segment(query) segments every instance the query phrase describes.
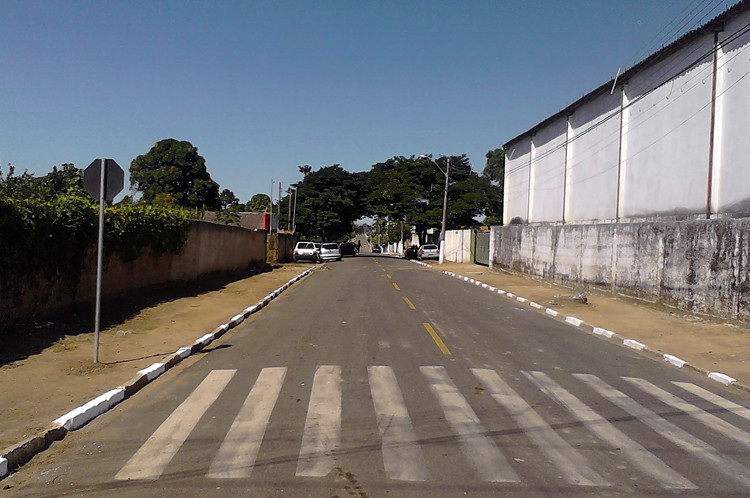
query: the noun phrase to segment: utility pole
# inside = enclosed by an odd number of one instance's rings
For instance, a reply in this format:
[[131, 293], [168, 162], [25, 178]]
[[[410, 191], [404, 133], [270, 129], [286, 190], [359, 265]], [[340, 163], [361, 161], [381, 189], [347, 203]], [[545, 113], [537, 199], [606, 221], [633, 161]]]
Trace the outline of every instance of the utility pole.
[[291, 230], [292, 210], [292, 188], [291, 186], [287, 189], [288, 197], [288, 212], [287, 231]]

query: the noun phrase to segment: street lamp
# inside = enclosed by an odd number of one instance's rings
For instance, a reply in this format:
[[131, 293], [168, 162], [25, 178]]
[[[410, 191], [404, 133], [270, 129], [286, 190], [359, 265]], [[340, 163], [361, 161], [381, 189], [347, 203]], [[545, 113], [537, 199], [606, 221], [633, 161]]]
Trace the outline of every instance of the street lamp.
[[443, 264], [444, 260], [444, 251], [446, 227], [447, 202], [448, 200], [448, 191], [450, 168], [450, 162], [451, 158], [447, 156], [447, 166], [445, 172], [440, 166], [432, 157], [425, 155], [419, 155], [418, 159], [428, 159], [434, 163], [437, 167], [445, 176], [445, 181], [443, 205], [442, 222], [440, 241], [439, 264]]

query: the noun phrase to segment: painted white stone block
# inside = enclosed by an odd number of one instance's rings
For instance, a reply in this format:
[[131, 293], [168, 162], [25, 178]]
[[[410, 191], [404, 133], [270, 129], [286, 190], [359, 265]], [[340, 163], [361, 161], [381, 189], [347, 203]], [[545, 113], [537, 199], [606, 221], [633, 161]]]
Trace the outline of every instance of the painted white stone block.
[[614, 336], [614, 332], [613, 332], [609, 330], [597, 327], [596, 327], [592, 330], [595, 334], [604, 336], [608, 338], [612, 338]]
[[717, 372], [710, 372], [708, 375], [709, 378], [725, 385], [729, 385], [735, 382], [737, 380], [725, 374]]
[[107, 411], [125, 398], [125, 388], [121, 387], [110, 391], [69, 412], [56, 420], [54, 422], [64, 427], [70, 431], [78, 429], [99, 415]]
[[623, 341], [623, 344], [628, 347], [638, 350], [641, 350], [645, 348], [645, 345], [637, 341], [631, 339], [627, 339]]
[[666, 361], [673, 365], [679, 367], [677, 368], [681, 368], [687, 363], [679, 358], [669, 354], [664, 354], [663, 356], [665, 360]]

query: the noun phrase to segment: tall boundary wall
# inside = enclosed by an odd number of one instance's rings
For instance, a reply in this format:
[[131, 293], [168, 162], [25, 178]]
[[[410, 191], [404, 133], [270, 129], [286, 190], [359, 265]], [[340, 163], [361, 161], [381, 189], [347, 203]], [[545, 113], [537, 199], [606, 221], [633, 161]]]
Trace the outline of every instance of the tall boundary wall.
[[593, 286], [686, 310], [748, 321], [750, 317], [750, 218], [657, 222], [566, 224], [546, 224], [495, 226], [491, 228], [491, 252], [490, 265], [581, 287]]
[[446, 230], [445, 237], [444, 257], [445, 261], [457, 263], [472, 263], [471, 244], [472, 238], [472, 234], [471, 230]]
[[[228, 272], [244, 270], [253, 265], [265, 263], [266, 232], [191, 220], [187, 242], [178, 255], [170, 253], [157, 256], [148, 251], [135, 261], [123, 262], [117, 256], [105, 257], [102, 280], [102, 294], [105, 299], [147, 287], [193, 281], [204, 275], [219, 272]], [[94, 302], [96, 295], [96, 247], [93, 247], [87, 263], [79, 274], [60, 277], [31, 276], [21, 282], [0, 282], [0, 295], [5, 296], [0, 302], [0, 322], [5, 324], [17, 319], [64, 308], [79, 303]]]

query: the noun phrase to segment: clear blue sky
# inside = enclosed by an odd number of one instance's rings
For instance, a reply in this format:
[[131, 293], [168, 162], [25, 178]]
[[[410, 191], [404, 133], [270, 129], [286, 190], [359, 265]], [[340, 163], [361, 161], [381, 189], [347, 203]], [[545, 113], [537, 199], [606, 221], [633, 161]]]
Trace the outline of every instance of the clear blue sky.
[[1, 0], [0, 17], [0, 163], [5, 173], [9, 162], [40, 177], [66, 161], [84, 169], [95, 157], [112, 157], [127, 171], [132, 160], [163, 138], [186, 140], [198, 147], [214, 180], [246, 202], [256, 192], [270, 193], [272, 179], [286, 186], [301, 179], [297, 167], [308, 163], [315, 169], [337, 163], [350, 172], [370, 170], [371, 165], [397, 155], [468, 155], [476, 172], [483, 170], [485, 154], [614, 77], [619, 67], [624, 69], [736, 3], [713, 0], [655, 0], [359, 1], [190, 1], [186, 0], [82, 1]]

